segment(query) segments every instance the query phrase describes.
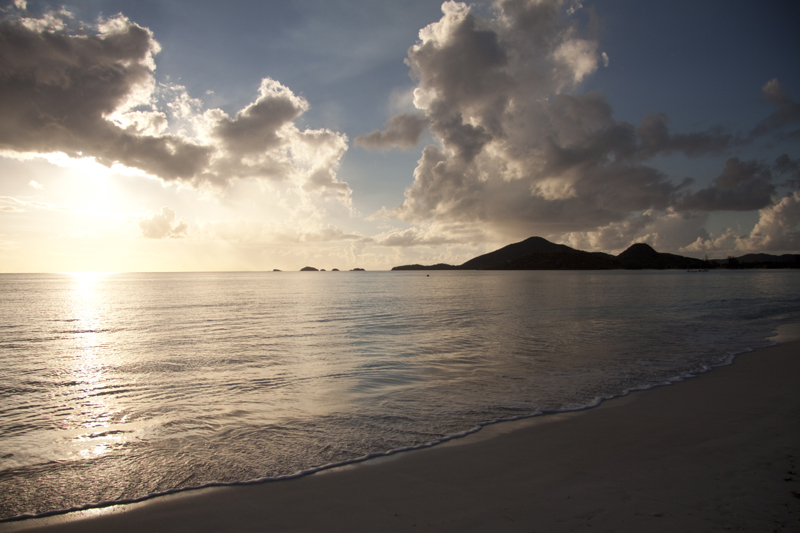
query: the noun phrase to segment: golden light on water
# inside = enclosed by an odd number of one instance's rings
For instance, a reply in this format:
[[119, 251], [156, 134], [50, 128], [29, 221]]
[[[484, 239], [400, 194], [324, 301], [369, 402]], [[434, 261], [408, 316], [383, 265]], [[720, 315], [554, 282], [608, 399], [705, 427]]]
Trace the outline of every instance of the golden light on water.
[[64, 419], [77, 454], [85, 458], [100, 456], [110, 451], [117, 442], [124, 441], [125, 433], [110, 430], [118, 408], [113, 404], [113, 395], [100, 394], [113, 384], [109, 381], [108, 368], [113, 363], [114, 353], [107, 323], [109, 313], [113, 312], [111, 301], [102, 282], [114, 272], [75, 272], [68, 274], [74, 278], [65, 306], [69, 319], [67, 331], [71, 334], [69, 371], [72, 375], [70, 391], [68, 398], [73, 414]]

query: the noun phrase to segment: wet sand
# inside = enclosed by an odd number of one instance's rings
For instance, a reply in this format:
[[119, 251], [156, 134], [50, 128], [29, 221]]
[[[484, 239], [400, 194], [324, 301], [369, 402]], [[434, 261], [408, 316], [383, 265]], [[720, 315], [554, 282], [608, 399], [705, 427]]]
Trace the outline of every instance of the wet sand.
[[247, 486], [203, 489], [125, 505], [46, 518], [0, 524], [0, 531], [84, 532], [233, 531], [493, 531], [548, 532], [577, 531], [652, 532], [699, 531], [800, 531], [800, 341], [779, 339], [783, 344], [742, 355], [732, 364], [683, 382], [610, 400], [593, 409], [495, 425], [469, 437], [431, 448], [334, 469], [298, 479]]

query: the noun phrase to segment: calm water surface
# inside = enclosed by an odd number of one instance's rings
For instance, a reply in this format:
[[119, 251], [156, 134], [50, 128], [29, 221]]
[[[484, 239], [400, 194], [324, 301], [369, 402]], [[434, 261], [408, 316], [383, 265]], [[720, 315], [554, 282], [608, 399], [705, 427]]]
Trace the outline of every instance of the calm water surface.
[[769, 344], [768, 337], [781, 323], [800, 321], [800, 272], [782, 271], [688, 273], [681, 271], [611, 272], [428, 272], [217, 273], [78, 275], [0, 275], [0, 518], [49, 511], [218, 482], [233, 482], [285, 475], [378, 452], [422, 444], [471, 429], [481, 422], [590, 405], [602, 398], [699, 372], [744, 350]]

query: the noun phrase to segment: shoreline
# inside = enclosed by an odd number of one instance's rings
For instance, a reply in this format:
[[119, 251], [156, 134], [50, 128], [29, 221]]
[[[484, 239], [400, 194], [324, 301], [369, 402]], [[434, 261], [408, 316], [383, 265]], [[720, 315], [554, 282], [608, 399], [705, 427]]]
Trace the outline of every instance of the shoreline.
[[734, 362], [677, 383], [639, 391], [604, 401], [597, 407], [484, 426], [481, 431], [434, 446], [370, 459], [296, 478], [255, 484], [197, 489], [124, 504], [0, 524], [0, 531], [133, 531], [161, 526], [169, 530], [208, 531], [219, 529], [259, 530], [265, 527], [282, 531], [325, 530], [453, 530], [560, 531], [592, 527], [617, 531], [715, 530], [726, 525], [756, 531], [800, 527], [800, 344], [800, 327], [787, 325], [773, 339], [781, 344], [737, 355]]

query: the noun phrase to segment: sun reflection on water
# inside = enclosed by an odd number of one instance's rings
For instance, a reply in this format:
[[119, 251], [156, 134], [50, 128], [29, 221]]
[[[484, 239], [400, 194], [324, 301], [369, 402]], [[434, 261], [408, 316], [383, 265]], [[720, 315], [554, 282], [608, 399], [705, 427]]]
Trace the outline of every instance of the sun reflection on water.
[[116, 362], [109, 324], [109, 316], [113, 311], [112, 298], [107, 294], [108, 288], [105, 282], [110, 273], [100, 272], [69, 273], [74, 279], [65, 304], [65, 311], [70, 315], [66, 319], [69, 326], [66, 332], [70, 335], [68, 343], [70, 383], [66, 400], [73, 413], [63, 419], [73, 451], [82, 458], [97, 457], [107, 453], [126, 440], [125, 432], [111, 428], [120, 411], [114, 394], [104, 394], [114, 386], [113, 379], [109, 374]]

